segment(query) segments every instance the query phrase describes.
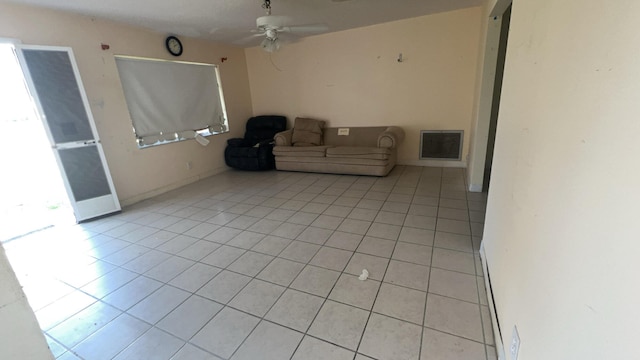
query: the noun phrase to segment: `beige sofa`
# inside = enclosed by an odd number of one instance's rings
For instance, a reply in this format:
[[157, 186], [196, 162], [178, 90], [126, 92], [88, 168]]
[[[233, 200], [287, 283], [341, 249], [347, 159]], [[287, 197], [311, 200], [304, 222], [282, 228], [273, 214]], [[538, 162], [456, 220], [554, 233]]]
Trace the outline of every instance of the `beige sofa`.
[[[292, 146], [294, 128], [275, 135], [275, 144], [273, 151], [277, 170], [346, 174], [360, 175], [386, 176], [396, 164], [398, 144], [404, 139], [404, 132], [401, 128], [394, 126], [384, 127], [356, 127], [328, 128], [322, 129], [322, 140], [321, 145], [304, 146]], [[348, 135], [338, 135], [339, 129], [344, 133], [348, 130]]]

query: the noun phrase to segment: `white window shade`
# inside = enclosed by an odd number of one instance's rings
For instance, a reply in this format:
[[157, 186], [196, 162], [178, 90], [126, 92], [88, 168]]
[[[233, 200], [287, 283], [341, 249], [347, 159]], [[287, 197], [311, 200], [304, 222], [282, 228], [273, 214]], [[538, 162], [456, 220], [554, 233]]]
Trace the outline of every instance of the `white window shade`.
[[226, 119], [223, 102], [219, 85], [217, 67], [213, 65], [122, 57], [117, 57], [116, 61], [123, 89], [136, 135], [141, 145], [147, 145], [170, 140], [193, 138], [198, 130], [208, 129], [212, 132], [222, 132], [226, 130]]

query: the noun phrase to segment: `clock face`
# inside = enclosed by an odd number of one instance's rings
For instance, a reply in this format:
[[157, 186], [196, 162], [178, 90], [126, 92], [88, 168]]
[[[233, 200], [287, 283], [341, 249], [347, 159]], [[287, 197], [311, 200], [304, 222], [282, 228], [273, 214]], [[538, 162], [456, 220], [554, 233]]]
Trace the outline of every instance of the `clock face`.
[[165, 44], [167, 49], [172, 55], [176, 56], [180, 56], [183, 52], [183, 48], [182, 44], [178, 38], [174, 36], [170, 36], [166, 38]]

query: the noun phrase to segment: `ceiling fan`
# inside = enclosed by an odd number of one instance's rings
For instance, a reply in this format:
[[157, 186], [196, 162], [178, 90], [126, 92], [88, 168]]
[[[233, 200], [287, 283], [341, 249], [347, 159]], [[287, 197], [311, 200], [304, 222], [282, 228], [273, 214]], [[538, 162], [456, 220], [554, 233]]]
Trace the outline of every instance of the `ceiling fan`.
[[258, 34], [253, 35], [258, 37], [265, 36], [265, 38], [261, 43], [262, 49], [267, 52], [275, 52], [281, 47], [281, 33], [295, 34], [310, 34], [323, 32], [328, 30], [328, 26], [324, 24], [302, 25], [287, 25], [292, 21], [288, 16], [276, 15], [271, 14], [271, 0], [264, 0], [262, 6], [266, 11], [266, 15], [256, 19], [257, 30]]

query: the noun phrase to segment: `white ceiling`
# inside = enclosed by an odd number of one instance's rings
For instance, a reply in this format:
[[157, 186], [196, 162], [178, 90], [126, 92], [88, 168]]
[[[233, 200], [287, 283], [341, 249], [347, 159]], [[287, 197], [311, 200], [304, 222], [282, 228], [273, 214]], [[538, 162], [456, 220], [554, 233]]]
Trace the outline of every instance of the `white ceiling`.
[[[202, 38], [224, 43], [245, 46], [257, 45], [261, 39], [247, 40], [255, 26], [255, 18], [265, 15], [261, 0], [90, 0], [9, 0], [13, 2], [62, 10], [142, 26], [163, 33]], [[331, 32], [343, 30], [480, 5], [482, 0], [271, 0], [272, 15], [289, 15], [293, 20], [292, 25], [300, 25], [325, 23]]]

